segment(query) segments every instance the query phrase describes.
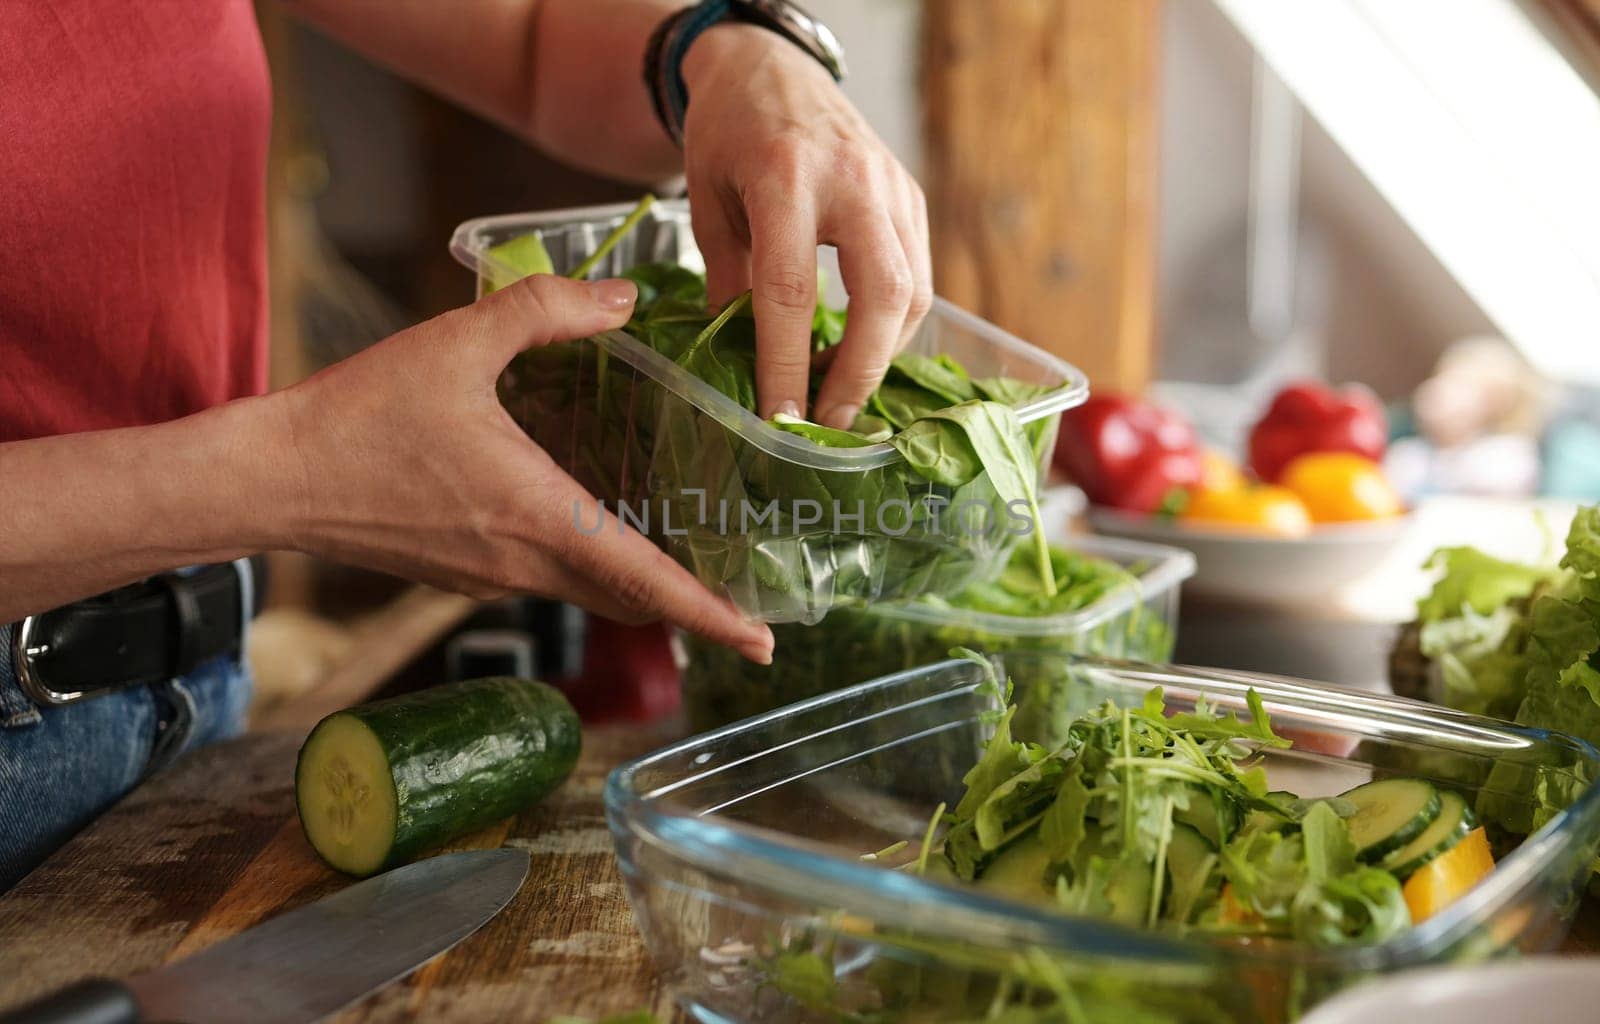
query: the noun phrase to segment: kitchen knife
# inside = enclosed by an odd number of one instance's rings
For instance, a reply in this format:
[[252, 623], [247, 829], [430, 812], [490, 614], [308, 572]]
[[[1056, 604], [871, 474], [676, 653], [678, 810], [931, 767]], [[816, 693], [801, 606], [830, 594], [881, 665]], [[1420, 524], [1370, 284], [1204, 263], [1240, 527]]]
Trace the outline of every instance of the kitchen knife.
[[452, 853], [417, 862], [356, 883], [334, 895], [279, 916], [170, 965], [120, 980], [89, 979], [0, 1017], [0, 1024], [136, 1024], [141, 1021], [193, 1024], [306, 1024], [328, 1015], [402, 977], [465, 938], [496, 915], [518, 891], [529, 870], [529, 854], [523, 850], [501, 849]]

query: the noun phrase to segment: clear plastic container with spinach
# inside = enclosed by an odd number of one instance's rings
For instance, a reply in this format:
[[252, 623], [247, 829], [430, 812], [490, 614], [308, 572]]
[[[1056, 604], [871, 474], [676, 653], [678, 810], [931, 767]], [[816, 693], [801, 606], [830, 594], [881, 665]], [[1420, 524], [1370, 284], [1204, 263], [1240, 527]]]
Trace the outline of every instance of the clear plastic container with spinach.
[[[574, 527], [590, 532], [623, 523], [657, 540], [702, 581], [752, 615], [770, 622], [816, 622], [837, 604], [950, 593], [997, 574], [1028, 531], [1037, 483], [1053, 446], [1057, 413], [1084, 400], [1088, 385], [1079, 370], [940, 300], [851, 431], [830, 430], [799, 419], [762, 420], [754, 413], [754, 321], [744, 299], [710, 312], [684, 203], [658, 203], [487, 218], [462, 224], [451, 243], [452, 253], [479, 275], [480, 291], [489, 291], [540, 270], [630, 276], [641, 288], [635, 316], [624, 330], [531, 350], [513, 362], [501, 381], [501, 399], [518, 423], [618, 518], [602, 521], [596, 508], [574, 508]], [[844, 314], [823, 304], [818, 306], [812, 338], [819, 351], [840, 340]], [[1042, 544], [1029, 543], [1042, 578], [1050, 571]]]
[[[1009, 567], [996, 579], [976, 584], [949, 598], [928, 595], [913, 601], [838, 608], [819, 624], [774, 626], [776, 644], [772, 666], [756, 666], [730, 651], [686, 635], [681, 638], [686, 654], [682, 678], [685, 709], [694, 729], [708, 729], [864, 681], [942, 660], [952, 648], [966, 647], [997, 655], [1023, 651], [1107, 656], [1158, 662], [1169, 659], [1175, 642], [1180, 584], [1195, 571], [1193, 555], [1179, 549], [1111, 538], [1058, 536], [1051, 547], [1057, 593], [1044, 595], [1026, 549], [1018, 548]], [[1019, 717], [1031, 734], [1048, 739], [1064, 728], [1072, 713], [1064, 697], [1071, 684], [1069, 663], [1041, 658], [1021, 663], [1014, 671], [1027, 675]]]

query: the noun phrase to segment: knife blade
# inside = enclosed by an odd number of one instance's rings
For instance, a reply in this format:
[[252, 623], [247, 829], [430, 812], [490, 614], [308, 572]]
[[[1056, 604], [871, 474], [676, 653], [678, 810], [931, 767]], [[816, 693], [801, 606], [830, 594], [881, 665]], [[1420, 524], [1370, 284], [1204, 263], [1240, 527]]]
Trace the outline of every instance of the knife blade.
[[303, 1024], [320, 1019], [401, 978], [471, 934], [497, 914], [519, 889], [530, 867], [527, 850], [499, 849], [452, 853], [420, 861], [356, 883], [334, 895], [276, 917], [170, 965], [115, 981], [92, 978], [0, 1018], [0, 1024], [121, 1024], [143, 1020], [197, 1024]]

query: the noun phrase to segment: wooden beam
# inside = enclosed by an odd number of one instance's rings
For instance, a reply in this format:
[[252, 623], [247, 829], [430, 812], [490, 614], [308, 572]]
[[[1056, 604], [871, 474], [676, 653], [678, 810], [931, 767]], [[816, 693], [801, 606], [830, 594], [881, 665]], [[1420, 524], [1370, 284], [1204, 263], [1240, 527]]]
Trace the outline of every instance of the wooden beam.
[[938, 293], [1085, 369], [1096, 388], [1139, 389], [1152, 370], [1155, 256], [1158, 34], [1160, 15], [1158, 0], [1013, 0], [1002, 4], [925, 0], [922, 59], [926, 179]]
[[1600, 0], [1538, 0], [1538, 4], [1549, 16], [1562, 37], [1558, 44], [1573, 62], [1578, 72], [1586, 77], [1592, 86], [1600, 90]]

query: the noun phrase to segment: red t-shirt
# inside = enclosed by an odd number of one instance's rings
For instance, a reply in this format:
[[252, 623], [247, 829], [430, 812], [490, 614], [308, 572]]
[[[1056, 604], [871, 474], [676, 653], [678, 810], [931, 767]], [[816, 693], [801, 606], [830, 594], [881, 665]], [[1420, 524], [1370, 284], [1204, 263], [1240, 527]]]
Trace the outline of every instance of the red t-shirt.
[[266, 369], [265, 172], [270, 116], [269, 76], [250, 0], [0, 0], [0, 442], [60, 433], [164, 421], [264, 389]]

